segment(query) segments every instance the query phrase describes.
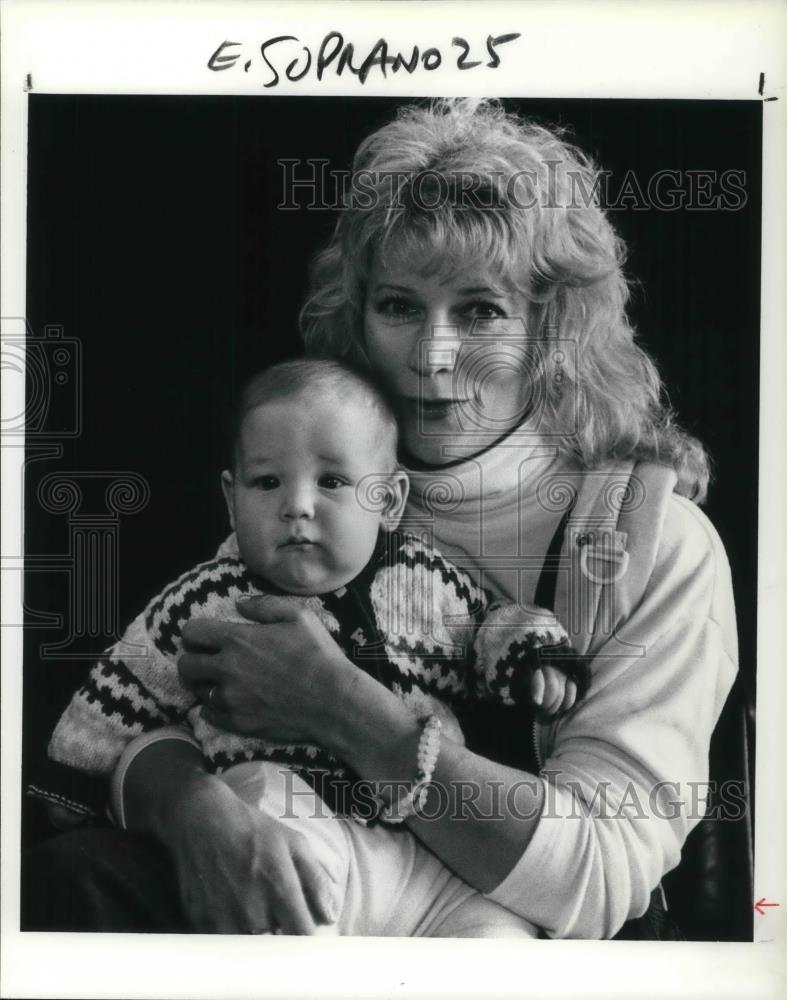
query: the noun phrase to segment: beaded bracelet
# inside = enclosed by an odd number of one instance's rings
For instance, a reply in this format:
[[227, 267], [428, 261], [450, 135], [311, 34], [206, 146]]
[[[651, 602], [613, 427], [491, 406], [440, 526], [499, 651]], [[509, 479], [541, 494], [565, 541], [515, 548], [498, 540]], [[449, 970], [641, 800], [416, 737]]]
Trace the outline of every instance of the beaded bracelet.
[[428, 790], [428, 786], [432, 779], [439, 754], [442, 725], [441, 720], [435, 715], [431, 715], [425, 719], [417, 748], [415, 781], [405, 796], [392, 802], [381, 810], [378, 817], [381, 821], [392, 824], [400, 823], [423, 807]]

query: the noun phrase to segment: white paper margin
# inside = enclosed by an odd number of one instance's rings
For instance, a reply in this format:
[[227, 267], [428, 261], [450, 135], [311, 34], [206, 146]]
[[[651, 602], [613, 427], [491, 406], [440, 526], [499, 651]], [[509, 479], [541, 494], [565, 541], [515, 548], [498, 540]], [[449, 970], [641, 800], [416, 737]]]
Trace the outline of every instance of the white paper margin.
[[[454, 33], [483, 44], [487, 34], [520, 31], [523, 38], [501, 51], [502, 66], [496, 71], [438, 71], [382, 80], [373, 72], [364, 87], [348, 76], [279, 84], [276, 94], [437, 95], [455, 93], [504, 96], [753, 99], [760, 74], [766, 73], [764, 122], [759, 569], [759, 649], [774, 652], [760, 659], [758, 678], [756, 897], [781, 900], [783, 906], [755, 919], [755, 945], [467, 941], [308, 940], [18, 933], [18, 908], [21, 730], [21, 631], [2, 629], [2, 997], [365, 997], [480, 996], [619, 997], [784, 997], [787, 993], [784, 944], [787, 939], [787, 895], [784, 713], [787, 689], [779, 652], [787, 649], [785, 578], [787, 543], [784, 512], [787, 355], [785, 348], [785, 214], [787, 7], [777, 2], [513, 3], [369, 3], [159, 2], [3, 0], [0, 6], [2, 54], [2, 316], [25, 316], [26, 85], [28, 73], [36, 93], [262, 93], [262, 71], [207, 73], [204, 62], [222, 39], [241, 40], [251, 48], [274, 34], [293, 34], [315, 49], [328, 30], [339, 30], [363, 52], [383, 33], [393, 45], [431, 44], [448, 53]], [[3, 448], [2, 513], [3, 551], [19, 552], [20, 471]], [[21, 412], [20, 382], [3, 371], [3, 415]], [[22, 594], [4, 579], [2, 620], [18, 620]]]

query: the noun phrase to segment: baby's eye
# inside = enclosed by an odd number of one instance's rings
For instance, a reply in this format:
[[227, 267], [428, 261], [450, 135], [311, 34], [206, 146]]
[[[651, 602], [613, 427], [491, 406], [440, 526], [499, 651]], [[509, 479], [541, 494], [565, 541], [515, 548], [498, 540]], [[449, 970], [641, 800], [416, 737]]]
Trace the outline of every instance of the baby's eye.
[[279, 480], [276, 476], [269, 475], [260, 476], [255, 479], [252, 485], [257, 488], [264, 491], [270, 491], [276, 489], [279, 485]]
[[346, 481], [335, 475], [322, 475], [319, 480], [319, 486], [328, 490], [336, 490], [346, 485]]

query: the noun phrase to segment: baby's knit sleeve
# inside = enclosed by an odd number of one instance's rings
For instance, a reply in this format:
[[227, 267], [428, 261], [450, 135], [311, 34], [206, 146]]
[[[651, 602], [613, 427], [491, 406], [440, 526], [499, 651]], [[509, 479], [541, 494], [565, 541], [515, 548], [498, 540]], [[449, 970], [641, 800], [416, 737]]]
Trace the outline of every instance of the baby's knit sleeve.
[[228, 556], [201, 564], [184, 574], [155, 598], [132, 623], [120, 641], [110, 648], [93, 668], [85, 684], [76, 692], [55, 728], [48, 750], [49, 760], [88, 774], [109, 776], [127, 744], [141, 734], [166, 725], [180, 723], [197, 701], [195, 694], [182, 683], [176, 666], [182, 647], [182, 629], [186, 622], [196, 617], [236, 620], [235, 600], [253, 591], [247, 569], [236, 557]]
[[586, 691], [589, 674], [584, 664], [572, 649], [566, 631], [551, 611], [535, 606], [523, 606], [511, 603], [493, 602], [488, 607], [486, 613], [477, 630], [474, 645], [474, 659], [478, 694], [485, 700], [512, 706], [530, 702], [530, 681], [534, 670], [548, 665], [555, 667], [577, 683], [578, 697], [582, 697]]
[[182, 682], [176, 665], [182, 649], [182, 631], [186, 622], [194, 618], [211, 618], [228, 621], [240, 620], [234, 605], [237, 599], [259, 592], [243, 563], [232, 554], [194, 566], [158, 595], [127, 629], [122, 638], [103, 654], [64, 711], [49, 742], [47, 759], [35, 768], [35, 777], [28, 785], [28, 794], [84, 815], [97, 815], [107, 806], [107, 781], [127, 745], [137, 736], [168, 725], [182, 723], [198, 699]]
[[93, 667], [85, 683], [74, 695], [55, 728], [48, 747], [48, 756], [53, 761], [92, 775], [109, 776], [126, 745], [137, 736], [152, 729], [181, 721], [196, 698], [181, 682], [177, 670], [176, 649], [165, 650], [160, 634], [154, 638], [149, 627], [150, 611], [136, 618], [120, 641], [108, 650]]

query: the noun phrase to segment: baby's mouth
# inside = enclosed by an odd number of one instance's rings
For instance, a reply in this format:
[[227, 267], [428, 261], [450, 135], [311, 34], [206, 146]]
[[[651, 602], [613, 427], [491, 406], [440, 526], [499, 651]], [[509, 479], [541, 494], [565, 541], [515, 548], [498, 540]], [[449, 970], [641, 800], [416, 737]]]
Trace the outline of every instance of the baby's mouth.
[[313, 547], [317, 544], [313, 540], [299, 536], [292, 536], [280, 545], [281, 548], [308, 549]]

